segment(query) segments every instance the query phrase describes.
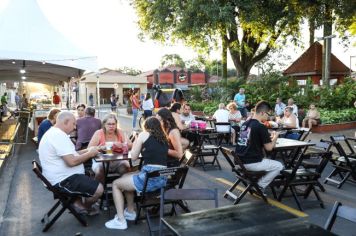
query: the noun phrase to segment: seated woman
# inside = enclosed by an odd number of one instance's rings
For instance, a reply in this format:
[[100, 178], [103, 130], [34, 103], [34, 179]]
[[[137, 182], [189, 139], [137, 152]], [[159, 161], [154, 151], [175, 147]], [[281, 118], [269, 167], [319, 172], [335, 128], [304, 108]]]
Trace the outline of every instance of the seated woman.
[[[105, 142], [113, 142], [113, 149], [112, 147], [113, 152], [119, 152], [117, 153], [123, 152], [123, 146], [126, 142], [128, 149], [131, 149], [132, 145], [131, 141], [126, 139], [124, 135], [122, 130], [118, 126], [118, 121], [116, 115], [111, 113], [105, 116], [102, 122], [102, 129], [96, 131], [91, 139], [89, 143], [88, 148], [92, 146], [105, 146]], [[130, 166], [128, 161], [115, 161], [110, 163], [110, 167], [109, 172], [113, 172], [122, 174], [128, 171], [128, 169]], [[92, 168], [95, 174], [95, 178], [102, 183], [104, 183], [104, 172], [102, 163], [97, 162], [93, 161]]]
[[281, 125], [285, 128], [290, 128], [292, 129], [299, 128], [299, 127], [298, 123], [297, 118], [293, 113], [293, 108], [289, 106], [287, 106], [284, 110], [284, 115], [282, 119], [277, 120], [277, 123]]
[[44, 134], [54, 125], [55, 125], [57, 116], [60, 111], [61, 110], [57, 108], [53, 108], [49, 113], [47, 117], [47, 119], [43, 120], [39, 126], [38, 131], [37, 140], [38, 138], [38, 144], [39, 144]]
[[237, 108], [237, 105], [233, 102], [229, 104], [228, 103], [227, 107], [229, 111], [229, 119], [231, 126], [231, 143], [234, 145], [236, 145], [236, 132], [237, 134], [240, 130], [240, 122], [242, 118], [242, 116], [240, 112]]
[[169, 110], [170, 110], [174, 119], [179, 130], [181, 130], [181, 131], [187, 128], [188, 128], [184, 123], [183, 125], [181, 118], [180, 119], [181, 111], [181, 104], [176, 102], [172, 104]]
[[[142, 192], [144, 183], [146, 177], [146, 173], [149, 172], [165, 168], [167, 164], [168, 146], [168, 141], [164, 131], [163, 130], [160, 121], [154, 117], [150, 117], [145, 120], [143, 127], [143, 132], [140, 133], [137, 139], [134, 143], [131, 152], [131, 156], [133, 160], [137, 159], [140, 153], [142, 154], [143, 162], [143, 166], [141, 172], [130, 173], [126, 174], [113, 182], [113, 196], [117, 213], [113, 219], [105, 223], [105, 227], [112, 229], [127, 229], [127, 224], [126, 220], [132, 221], [136, 219], [136, 213], [134, 210], [134, 191]], [[157, 177], [150, 180], [147, 185], [146, 191], [149, 192], [156, 190], [166, 185], [166, 177]], [[124, 210], [124, 202], [125, 202], [123, 193], [125, 193], [127, 208]]]
[[187, 148], [189, 144], [188, 140], [182, 138], [179, 130], [173, 117], [171, 112], [166, 108], [162, 108], [157, 112], [156, 117], [161, 123], [164, 131], [168, 136], [169, 143], [169, 147], [167, 165], [169, 167], [179, 166], [180, 162], [178, 161], [182, 158], [183, 154], [183, 150]]
[[315, 105], [314, 104], [310, 104], [310, 106], [306, 116], [303, 120], [302, 123], [302, 127], [306, 127], [307, 123], [308, 124], [308, 128], [311, 129], [313, 125], [317, 125], [320, 124], [320, 114]]

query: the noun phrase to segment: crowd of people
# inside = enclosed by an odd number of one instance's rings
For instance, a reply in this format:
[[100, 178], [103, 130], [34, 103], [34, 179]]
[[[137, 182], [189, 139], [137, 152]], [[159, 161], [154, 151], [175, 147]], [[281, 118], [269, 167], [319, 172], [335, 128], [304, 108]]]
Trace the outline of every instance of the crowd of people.
[[[40, 124], [38, 137], [39, 145], [38, 151], [44, 174], [55, 188], [66, 193], [79, 192], [84, 198], [78, 198], [74, 205], [77, 212], [94, 215], [99, 213], [98, 205], [99, 199], [102, 194], [105, 176], [102, 163], [92, 161], [93, 157], [97, 156], [99, 152], [105, 151], [107, 143], [112, 143], [112, 151], [120, 153], [130, 149], [132, 161], [142, 156], [143, 164], [141, 170], [132, 172], [128, 161], [113, 162], [110, 166], [109, 172], [118, 173], [121, 177], [114, 181], [112, 187], [116, 213], [114, 218], [105, 223], [106, 227], [112, 229], [127, 229], [127, 221], [136, 220], [136, 213], [134, 207], [134, 192], [142, 192], [146, 173], [151, 171], [169, 167], [179, 166], [185, 150], [189, 148], [194, 138], [187, 136], [182, 137], [182, 134], [196, 118], [192, 113], [189, 103], [183, 103], [173, 102], [170, 107], [160, 108], [155, 115], [152, 114], [153, 106], [152, 99], [148, 93], [141, 102], [138, 98], [138, 94], [134, 93], [131, 97], [133, 112], [133, 128], [135, 128], [138, 108], [144, 110], [145, 119], [142, 132], [132, 140], [121, 128], [115, 113], [109, 113], [101, 120], [95, 117], [95, 108], [80, 103], [77, 107], [77, 117], [68, 111], [64, 111], [54, 108], [49, 112], [48, 118]], [[231, 132], [231, 142], [236, 152], [242, 159], [247, 169], [253, 171], [266, 171], [265, 175], [259, 180], [258, 184], [262, 191], [268, 186], [284, 167], [280, 162], [264, 158], [264, 152], [272, 150], [276, 144], [279, 133], [275, 132], [269, 132], [265, 124], [268, 120], [273, 119], [279, 124], [289, 128], [297, 128], [299, 123], [295, 104], [291, 98], [286, 106], [279, 97], [275, 103], [274, 116], [272, 106], [263, 100], [256, 104], [255, 108], [248, 110], [246, 103], [246, 96], [241, 88], [232, 101], [226, 107], [222, 102], [212, 117], [217, 122], [229, 123], [229, 127], [216, 126], [216, 132]], [[320, 121], [320, 115], [312, 103], [308, 112], [303, 122], [303, 126], [311, 127]], [[149, 184], [147, 191], [152, 191], [164, 186], [166, 182], [165, 177], [153, 179]], [[93, 179], [84, 174], [84, 165], [89, 163], [94, 175]]]

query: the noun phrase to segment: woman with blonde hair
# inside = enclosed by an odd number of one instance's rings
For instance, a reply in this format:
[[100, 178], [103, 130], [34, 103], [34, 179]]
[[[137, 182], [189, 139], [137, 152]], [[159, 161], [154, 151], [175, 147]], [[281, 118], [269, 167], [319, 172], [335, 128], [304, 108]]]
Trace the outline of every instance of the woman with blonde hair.
[[[122, 130], [118, 126], [118, 122], [117, 118], [115, 114], [112, 113], [105, 116], [102, 122], [102, 129], [96, 131], [93, 136], [89, 143], [88, 148], [92, 146], [105, 146], [106, 142], [113, 142], [112, 151], [117, 153], [123, 152], [123, 148], [131, 149], [132, 145], [131, 141], [127, 138], [125, 136]], [[122, 174], [128, 171], [129, 165], [129, 161], [115, 161], [110, 164], [109, 172], [116, 172]], [[95, 178], [102, 183], [104, 182], [104, 171], [102, 163], [99, 163], [94, 161], [92, 165], [92, 169], [95, 174]], [[128, 147], [123, 147], [126, 145]]]
[[242, 116], [240, 112], [237, 108], [237, 104], [236, 106], [235, 102], [232, 102], [227, 105], [227, 109], [229, 110], [229, 121], [231, 125], [231, 143], [234, 145], [236, 145], [236, 132], [237, 134], [240, 130], [240, 122], [242, 118]]

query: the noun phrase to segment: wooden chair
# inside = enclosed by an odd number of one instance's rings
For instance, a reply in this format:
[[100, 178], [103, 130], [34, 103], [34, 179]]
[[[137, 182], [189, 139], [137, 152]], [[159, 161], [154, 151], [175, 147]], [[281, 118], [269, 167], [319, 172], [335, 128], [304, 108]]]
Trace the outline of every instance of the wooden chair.
[[[225, 139], [226, 140], [226, 144], [230, 144], [231, 136], [231, 126], [230, 122], [214, 122], [215, 129], [216, 131], [219, 135], [218, 140], [219, 140], [218, 143], [219, 147], [221, 145], [223, 140]], [[217, 128], [222, 126], [223, 127], [228, 127], [228, 131], [224, 132], [219, 132], [216, 130], [218, 130]]]
[[300, 195], [303, 195], [305, 199], [309, 196], [311, 191], [314, 193], [321, 207], [324, 208], [324, 204], [320, 196], [316, 190], [314, 186], [321, 186], [320, 182], [318, 181], [321, 176], [321, 174], [325, 168], [332, 156], [332, 152], [321, 153], [320, 156], [321, 160], [318, 166], [314, 169], [310, 169], [300, 168], [303, 158], [303, 157], [299, 158], [293, 167], [289, 169], [282, 170], [281, 173], [284, 178], [283, 188], [278, 198], [278, 201], [281, 201], [284, 196], [285, 191], [289, 188], [296, 203], [299, 209], [302, 210], [301, 204], [298, 198], [298, 193], [296, 189], [297, 186], [305, 186], [306, 190]]
[[[160, 202], [160, 214], [159, 231], [159, 235], [163, 235], [163, 225], [162, 218], [165, 216], [164, 211], [164, 207], [168, 200], [169, 203], [173, 203], [172, 206], [176, 215], [177, 211], [175, 209], [176, 204], [173, 204], [177, 201], [194, 200], [213, 200], [215, 208], [219, 207], [218, 206], [218, 193], [217, 189], [211, 190], [213, 189], [170, 189], [166, 190], [163, 188], [161, 189]], [[152, 231], [156, 231], [152, 228], [151, 229]], [[172, 213], [172, 209], [171, 212], [169, 213]]]
[[188, 166], [193, 165], [196, 159], [197, 159], [197, 155], [192, 153], [190, 150], [186, 150], [183, 156], [180, 160], [180, 166], [185, 167], [183, 166]]
[[[258, 194], [267, 203], [267, 199], [263, 194], [258, 185], [258, 180], [267, 173], [264, 171], [248, 171], [239, 157], [233, 151], [229, 149], [224, 147], [220, 147], [220, 150], [230, 166], [232, 170], [235, 174], [237, 178], [234, 184], [225, 192], [224, 197], [226, 198], [230, 197], [234, 200], [234, 204], [238, 204], [247, 192], [253, 193], [254, 192]], [[243, 183], [245, 186], [245, 190], [242, 191], [238, 197], [233, 192], [240, 183]]]
[[[333, 166], [333, 170], [325, 180], [324, 183], [331, 182], [337, 184], [337, 188], [341, 188], [344, 183], [348, 180], [354, 182], [356, 181], [356, 156], [347, 138], [343, 135], [339, 135], [335, 136], [330, 137], [333, 144], [339, 154], [338, 158], [332, 160]], [[345, 150], [342, 146], [340, 142], [345, 142], [346, 146], [351, 150], [347, 154]], [[338, 179], [334, 178], [339, 175]], [[348, 178], [352, 177], [352, 179]]]
[[216, 167], [220, 169], [221, 171], [221, 167], [218, 158], [219, 147], [217, 145], [211, 144], [205, 144], [205, 142], [207, 142], [212, 143], [208, 140], [210, 140], [210, 137], [215, 133], [201, 133], [203, 134], [199, 134], [199, 142], [194, 151], [197, 160], [194, 162], [193, 166], [195, 166], [198, 164], [202, 167], [204, 171], [208, 170], [206, 169], [207, 165], [210, 165], [210, 167]]
[[[137, 216], [135, 220], [135, 224], [137, 224], [140, 217], [141, 210], [146, 209], [146, 218], [149, 225], [149, 214], [147, 209], [153, 207], [159, 207], [160, 203], [159, 199], [160, 195], [160, 189], [155, 191], [151, 192], [146, 191], [147, 185], [149, 180], [156, 177], [163, 176], [167, 176], [167, 183], [165, 187], [166, 189], [175, 188], [182, 188], [188, 171], [188, 167], [173, 167], [171, 168], [167, 168], [147, 173], [146, 178], [144, 184], [143, 190], [141, 193], [137, 193], [134, 200], [135, 200], [137, 211]], [[183, 209], [189, 211], [184, 205], [180, 205]]]
[[[60, 192], [55, 188], [52, 185], [42, 174], [42, 168], [34, 159], [32, 162], [33, 167], [33, 171], [42, 182], [49, 191], [53, 193], [55, 199], [59, 199], [58, 200], [54, 205], [44, 216], [41, 220], [42, 223], [46, 223], [42, 231], [45, 232], [52, 226], [55, 222], [63, 213], [67, 208], [71, 214], [72, 213], [75, 218], [84, 226], [88, 225], [86, 221], [74, 208], [72, 204], [73, 204], [78, 197], [83, 197], [79, 194], [65, 194]], [[52, 219], [50, 219], [51, 216], [60, 205], [62, 206], [62, 207]]]
[[356, 208], [351, 207], [347, 206], [343, 206], [340, 202], [336, 201], [328, 218], [324, 227], [326, 230], [331, 231], [337, 217], [340, 217], [350, 221], [354, 223], [356, 223]]

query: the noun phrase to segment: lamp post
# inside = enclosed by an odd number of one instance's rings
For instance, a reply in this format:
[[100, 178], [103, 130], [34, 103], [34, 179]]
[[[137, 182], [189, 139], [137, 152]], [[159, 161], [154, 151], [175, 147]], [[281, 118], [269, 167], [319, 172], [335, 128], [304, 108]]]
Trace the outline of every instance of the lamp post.
[[337, 36], [334, 35], [330, 35], [328, 36], [317, 38], [318, 42], [320, 40], [324, 40], [323, 51], [323, 61], [322, 78], [323, 84], [327, 87], [329, 87], [330, 72], [331, 60], [331, 39]]
[[352, 75], [352, 58], [356, 58], [356, 55], [352, 56], [350, 56], [350, 68], [349, 66], [350, 72], [350, 78]]

